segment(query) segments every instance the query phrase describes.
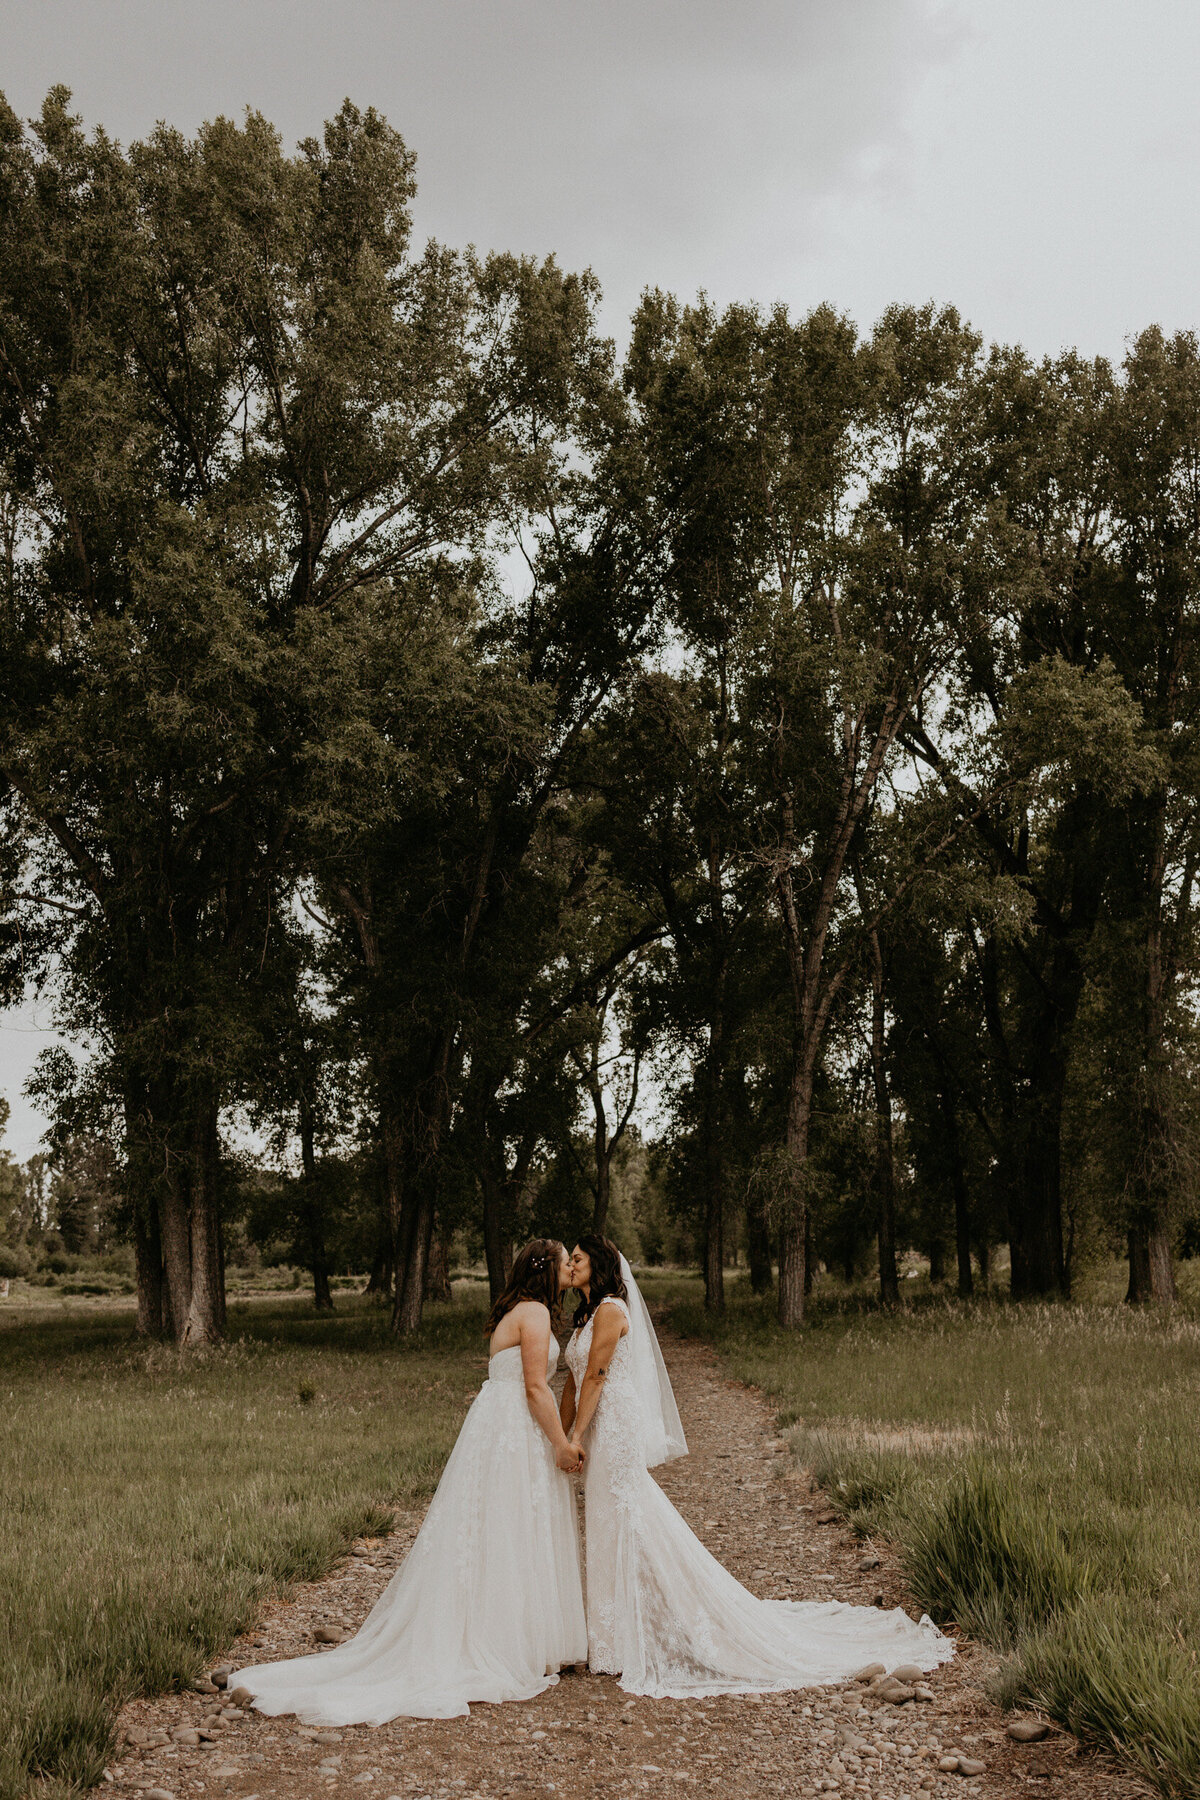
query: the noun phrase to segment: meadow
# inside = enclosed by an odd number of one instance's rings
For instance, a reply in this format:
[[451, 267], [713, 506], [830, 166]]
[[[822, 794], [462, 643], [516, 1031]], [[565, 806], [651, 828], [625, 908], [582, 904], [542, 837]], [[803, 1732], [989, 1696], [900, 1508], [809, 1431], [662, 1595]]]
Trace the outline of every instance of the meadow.
[[1116, 1268], [1093, 1274], [1073, 1303], [1015, 1306], [994, 1299], [965, 1304], [917, 1289], [898, 1313], [881, 1314], [867, 1295], [825, 1284], [800, 1341], [779, 1331], [770, 1305], [736, 1283], [723, 1321], [706, 1317], [694, 1284], [664, 1281], [659, 1290], [676, 1328], [711, 1340], [736, 1376], [762, 1388], [775, 1402], [795, 1456], [815, 1474], [859, 1534], [885, 1536], [900, 1545], [914, 1594], [939, 1622], [953, 1621], [1006, 1652], [996, 1699], [1038, 1705], [1085, 1739], [1104, 1741], [1169, 1796], [1200, 1796], [1200, 1266], [1182, 1266], [1183, 1305], [1168, 1315], [1123, 1307]]
[[[255, 1617], [265, 1593], [327, 1570], [350, 1540], [431, 1492], [484, 1368], [482, 1281], [456, 1281], [453, 1306], [430, 1306], [418, 1341], [397, 1345], [382, 1309], [343, 1291], [333, 1318], [315, 1316], [303, 1290], [234, 1298], [226, 1346], [188, 1354], [135, 1340], [128, 1297], [48, 1297], [27, 1289], [0, 1307], [0, 1392], [5, 1434], [0, 1485], [0, 1800], [17, 1800], [34, 1785], [49, 1800], [96, 1783], [111, 1752], [114, 1709], [128, 1696], [186, 1684]], [[723, 1321], [704, 1315], [699, 1280], [686, 1274], [648, 1274], [645, 1292], [676, 1329], [711, 1341], [733, 1373], [770, 1394], [796, 1457], [815, 1472], [857, 1531], [898, 1543], [916, 1596], [940, 1621], [952, 1620], [1006, 1652], [997, 1699], [1036, 1703], [1083, 1736], [1105, 1740], [1172, 1797], [1200, 1796], [1200, 1513], [1200, 1266], [1183, 1265], [1184, 1303], [1169, 1317], [1122, 1307], [1116, 1271], [1100, 1271], [1074, 1304], [1014, 1307], [996, 1298], [964, 1304], [912, 1282], [899, 1313], [880, 1314], [869, 1294], [823, 1279], [803, 1335], [782, 1334], [771, 1309], [735, 1276]]]
[[254, 1617], [266, 1592], [326, 1570], [354, 1536], [389, 1525], [394, 1508], [430, 1494], [486, 1365], [482, 1326], [487, 1286], [467, 1283], [453, 1307], [430, 1307], [420, 1341], [400, 1348], [389, 1335], [384, 1310], [340, 1293], [334, 1318], [317, 1318], [306, 1294], [233, 1301], [226, 1346], [187, 1354], [135, 1340], [130, 1302], [77, 1299], [47, 1303], [33, 1293], [0, 1307], [0, 1721], [0, 1800], [18, 1800], [35, 1781], [48, 1798], [97, 1783], [111, 1752], [114, 1710], [129, 1696], [184, 1685]]

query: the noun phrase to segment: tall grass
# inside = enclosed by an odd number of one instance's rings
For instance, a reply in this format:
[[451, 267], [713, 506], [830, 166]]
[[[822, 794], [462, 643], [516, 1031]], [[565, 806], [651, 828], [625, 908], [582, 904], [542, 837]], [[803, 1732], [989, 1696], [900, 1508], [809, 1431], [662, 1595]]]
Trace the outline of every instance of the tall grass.
[[426, 1328], [415, 1345], [396, 1345], [379, 1310], [340, 1296], [337, 1315], [320, 1319], [297, 1302], [240, 1303], [231, 1310], [229, 1343], [216, 1351], [184, 1353], [135, 1341], [129, 1311], [22, 1312], [12, 1324], [0, 1313], [0, 1800], [17, 1800], [37, 1777], [49, 1793], [96, 1783], [111, 1750], [113, 1710], [127, 1697], [182, 1685], [252, 1620], [267, 1591], [323, 1572], [353, 1536], [388, 1525], [393, 1506], [431, 1491], [485, 1365], [481, 1300], [428, 1309]]
[[1098, 1277], [1086, 1302], [1060, 1305], [960, 1304], [925, 1294], [898, 1314], [884, 1315], [860, 1294], [837, 1290], [819, 1296], [808, 1329], [796, 1336], [779, 1332], [768, 1306], [737, 1287], [722, 1321], [705, 1316], [694, 1286], [679, 1279], [658, 1284], [676, 1327], [714, 1341], [737, 1375], [773, 1396], [796, 1454], [828, 1489], [857, 1530], [887, 1534], [900, 1544], [915, 1596], [942, 1622], [953, 1621], [1009, 1652], [1002, 1685], [1006, 1699], [1037, 1704], [1084, 1737], [1108, 1743], [1169, 1796], [1200, 1797], [1200, 1306], [1194, 1293], [1173, 1315], [1131, 1311], [1114, 1301], [1115, 1282]]

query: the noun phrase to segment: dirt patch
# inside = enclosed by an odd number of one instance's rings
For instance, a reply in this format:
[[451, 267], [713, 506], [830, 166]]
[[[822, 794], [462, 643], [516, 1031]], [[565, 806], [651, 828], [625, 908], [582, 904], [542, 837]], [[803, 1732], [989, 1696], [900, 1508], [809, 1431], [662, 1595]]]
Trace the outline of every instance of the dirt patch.
[[908, 1455], [930, 1453], [961, 1452], [982, 1441], [982, 1434], [968, 1427], [923, 1427], [919, 1426], [887, 1427], [876, 1422], [834, 1419], [812, 1427], [795, 1426], [788, 1433], [792, 1443], [822, 1445], [827, 1444], [883, 1452], [898, 1452]]
[[[971, 1794], [990, 1800], [1134, 1800], [1150, 1791], [1103, 1756], [1081, 1754], [1073, 1739], [1055, 1730], [1043, 1743], [1020, 1747], [1005, 1735], [1005, 1721], [982, 1692], [994, 1660], [984, 1648], [960, 1639], [958, 1656], [930, 1678], [934, 1702], [874, 1706], [855, 1685], [750, 1699], [655, 1701], [626, 1697], [613, 1678], [574, 1674], [528, 1704], [473, 1707], [470, 1718], [319, 1731], [252, 1714], [230, 1724], [214, 1746], [126, 1750], [109, 1771], [112, 1783], [132, 1789], [163, 1788], [178, 1797], [228, 1795], [231, 1800], [359, 1800], [472, 1800], [472, 1796], [696, 1795], [722, 1800], [762, 1800], [763, 1793], [865, 1795], [880, 1800]], [[663, 1344], [690, 1444], [690, 1456], [658, 1472], [662, 1485], [704, 1542], [751, 1590], [766, 1597], [831, 1598], [912, 1608], [889, 1545], [862, 1546], [839, 1522], [821, 1523], [822, 1496], [794, 1467], [761, 1395], [727, 1379], [707, 1347], [667, 1338]], [[237, 1665], [311, 1652], [318, 1625], [357, 1626], [402, 1561], [420, 1523], [418, 1515], [405, 1515], [387, 1540], [364, 1540], [334, 1573], [269, 1606], [258, 1629], [228, 1649]], [[132, 1703], [120, 1717], [126, 1730], [197, 1724], [214, 1709], [212, 1700], [180, 1695]], [[986, 1766], [981, 1774], [942, 1773], [937, 1762], [953, 1750]], [[879, 1566], [860, 1569], [868, 1550]]]

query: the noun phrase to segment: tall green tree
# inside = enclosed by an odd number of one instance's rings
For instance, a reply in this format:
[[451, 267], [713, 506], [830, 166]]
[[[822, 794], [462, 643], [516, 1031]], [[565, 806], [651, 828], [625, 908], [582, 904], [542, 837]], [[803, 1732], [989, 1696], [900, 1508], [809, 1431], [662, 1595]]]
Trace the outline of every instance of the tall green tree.
[[412, 253], [413, 157], [384, 119], [346, 104], [323, 134], [288, 157], [261, 116], [206, 125], [191, 142], [165, 127], [124, 154], [100, 131], [89, 139], [57, 89], [31, 129], [0, 108], [0, 463], [8, 473], [14, 552], [5, 566], [0, 754], [4, 832], [22, 857], [16, 912], [53, 917], [65, 1021], [98, 1041], [123, 1118], [128, 1183], [134, 1195], [141, 1327], [194, 1343], [223, 1331], [219, 1123], [223, 1105], [255, 1084], [258, 997], [320, 748], [354, 679], [343, 642], [374, 594], [412, 566], [482, 538], [497, 474], [491, 434], [504, 403], [489, 376], [488, 308], [466, 263], [434, 246]]

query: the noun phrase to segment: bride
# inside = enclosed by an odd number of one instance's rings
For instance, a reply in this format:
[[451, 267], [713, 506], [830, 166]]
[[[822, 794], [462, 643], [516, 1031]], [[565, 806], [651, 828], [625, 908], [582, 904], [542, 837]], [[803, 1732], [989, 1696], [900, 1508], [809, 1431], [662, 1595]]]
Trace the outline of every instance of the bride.
[[465, 1715], [470, 1703], [529, 1699], [557, 1682], [559, 1666], [586, 1660], [587, 1640], [573, 1487], [563, 1474], [579, 1470], [584, 1452], [568, 1443], [548, 1382], [560, 1352], [551, 1328], [562, 1290], [571, 1283], [566, 1249], [554, 1239], [536, 1239], [516, 1256], [509, 1282], [489, 1316], [490, 1354], [487, 1378], [470, 1408], [416, 1540], [402, 1566], [353, 1639], [330, 1652], [239, 1670], [228, 1684], [248, 1688], [259, 1711], [272, 1715], [294, 1713], [312, 1725], [380, 1724], [400, 1715], [437, 1718]]
[[642, 1696], [675, 1697], [794, 1689], [843, 1681], [866, 1662], [912, 1663], [927, 1671], [950, 1658], [954, 1646], [926, 1617], [915, 1625], [899, 1607], [890, 1613], [839, 1603], [760, 1600], [744, 1589], [702, 1545], [647, 1470], [688, 1451], [651, 1320], [626, 1260], [609, 1239], [585, 1235], [572, 1253], [571, 1282], [583, 1295], [566, 1353], [569, 1373], [561, 1407], [562, 1424], [581, 1455], [588, 1442], [584, 1478], [589, 1669], [619, 1676], [622, 1689]]

